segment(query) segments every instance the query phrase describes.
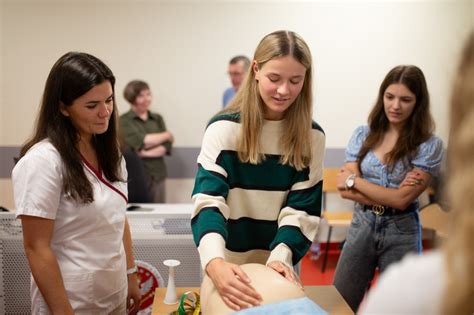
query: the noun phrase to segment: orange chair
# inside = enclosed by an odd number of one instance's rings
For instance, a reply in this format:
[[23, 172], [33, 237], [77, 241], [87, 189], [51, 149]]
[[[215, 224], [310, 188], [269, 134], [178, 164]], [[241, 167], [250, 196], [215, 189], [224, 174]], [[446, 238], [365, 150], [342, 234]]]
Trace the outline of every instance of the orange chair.
[[436, 246], [436, 241], [445, 239], [447, 237], [449, 228], [450, 220], [450, 213], [444, 210], [436, 203], [432, 203], [420, 209], [420, 221], [423, 229], [433, 230], [435, 234], [435, 244]]
[[336, 176], [340, 169], [341, 168], [325, 168], [323, 171], [323, 207], [322, 218], [325, 219], [328, 224], [328, 231], [326, 245], [323, 258], [322, 268], [322, 272], [325, 272], [326, 267], [330, 241], [332, 231], [334, 227], [348, 227], [352, 221], [353, 211], [348, 211], [328, 210], [326, 203], [326, 193], [337, 193], [338, 191], [336, 183]]

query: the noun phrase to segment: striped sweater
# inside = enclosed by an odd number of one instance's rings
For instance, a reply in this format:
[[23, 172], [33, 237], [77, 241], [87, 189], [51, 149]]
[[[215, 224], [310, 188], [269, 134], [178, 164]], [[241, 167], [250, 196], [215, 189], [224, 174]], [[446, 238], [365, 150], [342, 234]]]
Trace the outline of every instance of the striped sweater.
[[316, 122], [312, 124], [311, 139], [313, 158], [310, 166], [300, 171], [290, 166], [279, 163], [281, 152], [279, 140], [284, 131], [282, 121], [265, 121], [261, 133], [261, 148], [266, 158], [258, 165], [239, 162], [236, 150], [237, 140], [240, 130], [240, 114], [215, 116], [207, 127], [198, 159], [198, 167], [193, 194], [194, 210], [191, 222], [194, 240], [198, 248], [203, 269], [212, 258], [221, 257], [230, 262], [241, 264], [252, 262], [266, 264], [272, 261], [280, 261], [290, 266], [296, 264], [307, 252], [316, 233], [320, 219], [322, 195], [322, 170], [325, 142], [324, 132]]

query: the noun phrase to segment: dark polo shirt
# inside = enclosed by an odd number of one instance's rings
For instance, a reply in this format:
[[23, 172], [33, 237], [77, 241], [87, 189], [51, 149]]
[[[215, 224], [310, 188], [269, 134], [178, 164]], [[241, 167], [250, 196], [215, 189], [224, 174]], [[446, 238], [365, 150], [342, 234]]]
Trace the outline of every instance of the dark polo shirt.
[[[120, 116], [120, 132], [126, 145], [136, 151], [141, 150], [144, 145], [144, 139], [147, 134], [165, 132], [166, 128], [164, 121], [161, 115], [156, 113], [148, 112], [148, 119], [145, 121], [140, 118], [136, 113], [131, 110]], [[159, 182], [163, 180], [167, 177], [167, 172], [165, 162], [163, 157], [157, 158], [147, 158], [143, 159], [145, 168], [147, 172], [155, 182]], [[171, 143], [168, 141], [162, 144], [167, 148], [167, 155], [171, 154]]]

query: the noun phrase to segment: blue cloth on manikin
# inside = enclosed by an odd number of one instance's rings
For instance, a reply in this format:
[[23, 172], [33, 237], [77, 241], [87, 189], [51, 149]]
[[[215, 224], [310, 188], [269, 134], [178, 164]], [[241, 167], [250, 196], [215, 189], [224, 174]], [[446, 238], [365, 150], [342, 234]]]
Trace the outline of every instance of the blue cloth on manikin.
[[236, 315], [255, 315], [268, 314], [277, 315], [281, 314], [288, 315], [288, 314], [295, 315], [302, 315], [306, 314], [319, 315], [328, 315], [328, 313], [306, 296], [302, 298], [294, 299], [264, 305], [245, 309], [231, 314]]

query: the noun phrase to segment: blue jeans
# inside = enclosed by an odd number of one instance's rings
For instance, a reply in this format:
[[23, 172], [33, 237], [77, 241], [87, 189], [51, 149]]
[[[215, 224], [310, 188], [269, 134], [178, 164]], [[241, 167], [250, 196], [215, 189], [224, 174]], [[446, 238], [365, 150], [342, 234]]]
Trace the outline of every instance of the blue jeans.
[[344, 247], [335, 272], [334, 285], [355, 313], [356, 312], [374, 276], [376, 268], [382, 273], [389, 265], [402, 259], [409, 252], [421, 253], [421, 228], [418, 211], [413, 211], [395, 215], [379, 216], [370, 211], [364, 211], [359, 208], [355, 211]]

